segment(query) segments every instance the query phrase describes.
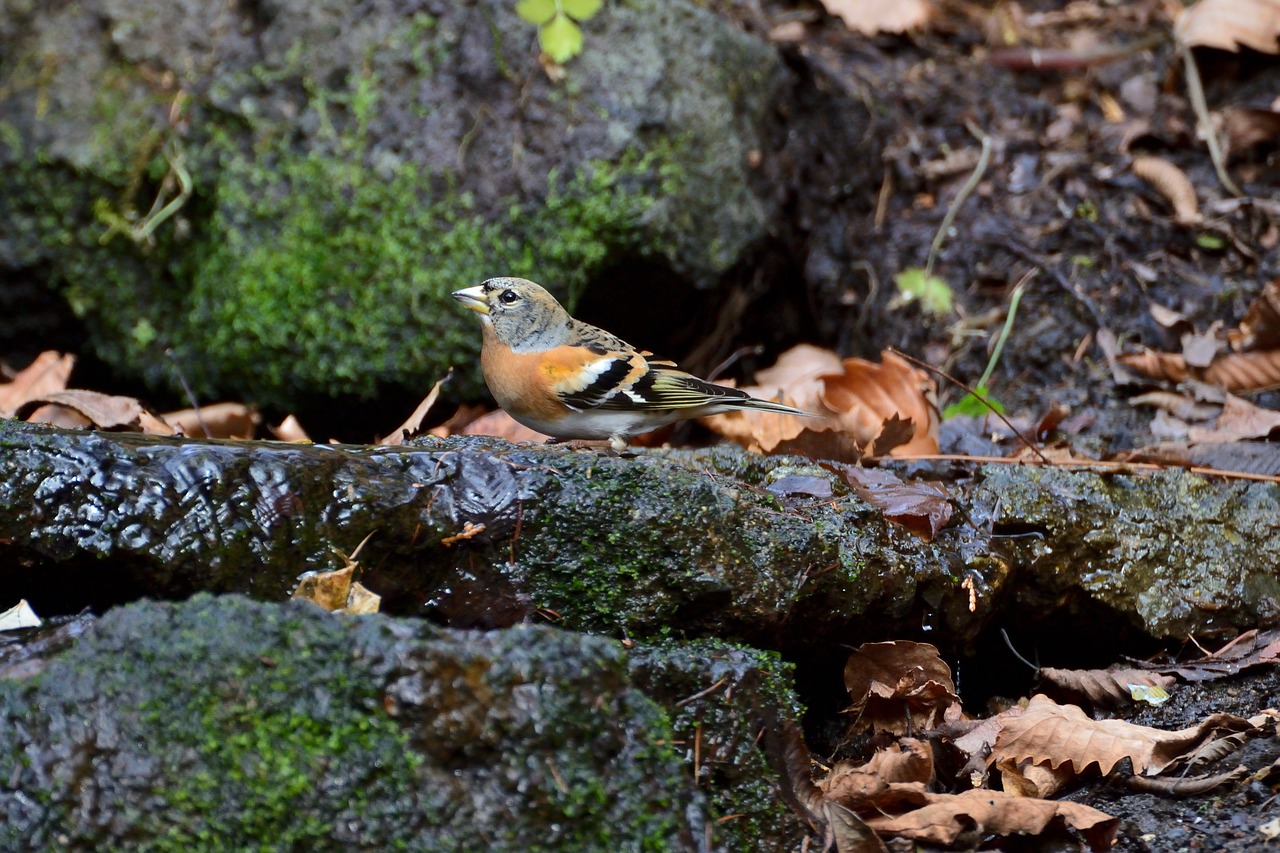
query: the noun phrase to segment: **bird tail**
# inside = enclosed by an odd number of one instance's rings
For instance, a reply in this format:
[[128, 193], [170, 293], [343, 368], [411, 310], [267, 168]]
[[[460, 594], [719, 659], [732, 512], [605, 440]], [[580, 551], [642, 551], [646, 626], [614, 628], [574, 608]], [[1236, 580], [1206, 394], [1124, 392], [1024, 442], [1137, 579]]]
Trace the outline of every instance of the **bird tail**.
[[744, 400], [734, 400], [730, 402], [733, 407], [743, 409], [751, 409], [795, 416], [816, 418], [822, 416], [778, 403], [752, 398], [748, 398]]

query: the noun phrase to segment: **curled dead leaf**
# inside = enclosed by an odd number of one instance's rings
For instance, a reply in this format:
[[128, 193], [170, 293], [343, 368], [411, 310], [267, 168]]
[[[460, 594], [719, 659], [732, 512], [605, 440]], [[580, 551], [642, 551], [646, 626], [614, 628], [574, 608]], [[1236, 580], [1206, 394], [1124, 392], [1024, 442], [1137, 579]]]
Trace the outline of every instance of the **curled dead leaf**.
[[1240, 45], [1265, 53], [1280, 54], [1280, 0], [1200, 0], [1180, 13], [1175, 26], [1175, 34], [1182, 43], [1190, 47], [1211, 47], [1238, 53]]
[[[89, 422], [88, 426], [106, 430], [112, 429], [141, 432], [157, 435], [173, 435], [174, 429], [160, 418], [146, 411], [136, 398], [110, 395], [84, 390], [64, 390], [45, 394], [29, 399], [19, 408], [18, 413], [29, 407], [33, 409], [41, 403], [72, 410]], [[54, 418], [57, 414], [49, 410], [46, 405], [35, 412], [45, 418]]]
[[1185, 172], [1168, 160], [1152, 156], [1138, 156], [1133, 159], [1131, 168], [1134, 174], [1151, 184], [1172, 205], [1175, 220], [1178, 224], [1191, 225], [1201, 222], [1195, 190]]
[[852, 702], [850, 711], [858, 716], [852, 727], [854, 733], [872, 729], [904, 734], [909, 729], [925, 729], [935, 727], [951, 709], [959, 709], [959, 701], [949, 668], [932, 645], [905, 641], [862, 644], [850, 657], [845, 666], [844, 681]]
[[191, 408], [164, 413], [163, 419], [184, 436], [247, 440], [253, 438], [262, 419], [255, 409], [244, 404], [232, 402], [223, 402], [202, 406], [198, 410]]
[[14, 417], [19, 409], [29, 402], [49, 394], [65, 390], [75, 359], [71, 354], [64, 355], [54, 351], [46, 351], [39, 354], [33, 362], [15, 375], [11, 381], [0, 385], [0, 417]]
[[1077, 803], [1017, 797], [1007, 792], [979, 789], [955, 794], [923, 794], [923, 807], [898, 815], [882, 815], [867, 818], [866, 823], [878, 833], [909, 838], [920, 842], [949, 845], [955, 842], [962, 833], [975, 832], [980, 836], [989, 834], [1002, 836], [1041, 835], [1056, 827], [1061, 830], [1074, 829], [1083, 835], [1092, 850], [1104, 851], [1109, 849], [1118, 832], [1119, 821], [1098, 810]]
[[1280, 348], [1280, 277], [1266, 284], [1260, 295], [1251, 303], [1237, 329], [1228, 332], [1227, 336], [1232, 348], [1239, 352]]
[[1071, 697], [1080, 697], [1100, 708], [1113, 708], [1132, 702], [1132, 686], [1158, 687], [1168, 690], [1177, 680], [1171, 676], [1152, 671], [1133, 668], [1112, 668], [1097, 670], [1060, 669], [1046, 667], [1039, 670], [1040, 683], [1057, 688], [1048, 692], [1060, 692]]

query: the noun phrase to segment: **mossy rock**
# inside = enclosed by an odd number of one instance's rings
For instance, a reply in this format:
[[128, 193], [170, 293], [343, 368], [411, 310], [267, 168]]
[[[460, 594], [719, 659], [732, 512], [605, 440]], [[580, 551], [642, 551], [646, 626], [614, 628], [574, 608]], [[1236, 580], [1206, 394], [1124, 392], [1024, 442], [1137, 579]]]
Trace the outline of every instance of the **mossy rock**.
[[0, 849], [183, 850], [266, 849], [694, 851], [706, 833], [706, 802], [675, 755], [667, 715], [629, 682], [624, 650], [613, 641], [533, 626], [487, 633], [456, 632], [384, 617], [337, 618], [308, 603], [273, 605], [201, 595], [183, 604], [141, 603], [110, 611], [67, 652], [42, 662], [38, 676], [0, 680]]
[[[10, 225], [0, 244], [0, 280], [33, 275], [62, 293], [89, 333], [90, 349], [120, 370], [160, 387], [176, 387], [175, 361], [203, 399], [219, 393], [280, 407], [328, 396], [371, 398], [386, 390], [422, 393], [452, 365], [471, 367], [479, 344], [474, 321], [448, 299], [449, 292], [495, 274], [537, 278], [570, 304], [610, 266], [644, 258], [695, 285], [711, 284], [767, 233], [777, 206], [749, 166], [770, 132], [771, 110], [788, 76], [774, 49], [692, 2], [659, 0], [609, 4], [587, 26], [587, 47], [561, 84], [550, 83], [537, 61], [532, 29], [506, 0], [444, 5], [438, 17], [397, 1], [371, 9], [295, 0], [261, 10], [187, 2], [92, 0], [71, 6], [20, 10], [24, 26], [0, 29], [0, 216]], [[471, 398], [482, 392], [477, 370], [460, 370], [450, 393]], [[0, 322], [0, 346], [17, 333]]]

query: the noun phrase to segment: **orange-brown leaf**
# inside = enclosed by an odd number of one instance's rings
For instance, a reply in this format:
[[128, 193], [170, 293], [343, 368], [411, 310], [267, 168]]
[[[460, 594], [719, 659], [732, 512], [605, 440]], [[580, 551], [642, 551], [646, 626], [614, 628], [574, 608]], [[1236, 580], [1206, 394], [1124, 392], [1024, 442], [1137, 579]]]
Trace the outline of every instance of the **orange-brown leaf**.
[[841, 466], [839, 470], [855, 493], [864, 500], [882, 511], [887, 519], [907, 528], [929, 542], [951, 519], [953, 508], [945, 491], [938, 484], [920, 481], [906, 483], [890, 471]]
[[202, 406], [198, 411], [192, 408], [163, 413], [162, 419], [183, 435], [190, 437], [207, 437], [221, 439], [252, 439], [262, 419], [256, 410], [242, 403], [223, 402]]
[[[90, 426], [102, 429], [119, 429], [145, 432], [152, 434], [172, 435], [173, 429], [156, 416], [147, 414], [135, 398], [109, 395], [86, 390], [67, 390], [44, 394], [27, 401], [24, 407], [39, 403], [50, 404], [72, 410], [87, 419]], [[38, 414], [45, 418], [51, 415], [42, 410]]]
[[18, 372], [10, 382], [0, 385], [0, 417], [14, 417], [18, 409], [33, 400], [65, 389], [75, 360], [74, 356], [61, 354], [54, 351], [44, 351], [30, 365]]
[[842, 430], [855, 436], [863, 446], [868, 446], [884, 432], [886, 423], [894, 419], [911, 421], [914, 428], [912, 438], [893, 447], [898, 455], [937, 454], [940, 417], [936, 402], [936, 387], [928, 376], [894, 353], [885, 350], [880, 364], [856, 358], [844, 359], [842, 372], [823, 375], [821, 401], [832, 414]]
[[1228, 332], [1228, 339], [1234, 349], [1241, 352], [1255, 350], [1280, 349], [1280, 277], [1266, 284], [1261, 294], [1251, 304], [1237, 329]]
[[845, 666], [844, 681], [852, 702], [851, 711], [859, 716], [852, 729], [856, 732], [871, 728], [902, 734], [911, 729], [925, 729], [937, 726], [949, 709], [958, 708], [959, 702], [949, 667], [941, 660], [936, 648], [928, 644], [904, 641], [863, 644], [851, 655]]
[[865, 821], [878, 833], [904, 837], [927, 843], [950, 845], [963, 833], [975, 832], [980, 836], [990, 834], [1002, 836], [1023, 835], [1040, 835], [1054, 828], [1078, 830], [1094, 850], [1103, 851], [1109, 849], [1118, 831], [1118, 820], [1090, 807], [1070, 802], [1020, 798], [1004, 792], [980, 789], [954, 794], [925, 794], [926, 806], [895, 816], [874, 816]]

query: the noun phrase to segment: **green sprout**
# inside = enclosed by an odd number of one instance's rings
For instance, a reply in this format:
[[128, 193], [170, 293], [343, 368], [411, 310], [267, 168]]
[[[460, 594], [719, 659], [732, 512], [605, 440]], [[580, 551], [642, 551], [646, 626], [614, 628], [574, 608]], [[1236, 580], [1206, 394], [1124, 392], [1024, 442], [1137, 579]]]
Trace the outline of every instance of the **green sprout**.
[[583, 47], [583, 34], [577, 22], [583, 22], [594, 16], [602, 6], [603, 0], [521, 0], [516, 5], [516, 12], [524, 19], [538, 26], [538, 38], [541, 49], [555, 64], [562, 64], [580, 53]]
[[990, 411], [1000, 415], [1005, 413], [1004, 407], [996, 400], [989, 396], [990, 392], [987, 384], [997, 364], [1005, 344], [1011, 332], [1021, 299], [1026, 285], [1034, 275], [1034, 270], [1018, 283], [1011, 295], [1009, 309], [1001, 332], [981, 378], [971, 392], [957, 402], [946, 407], [943, 412], [944, 420], [957, 416], [981, 416]]

